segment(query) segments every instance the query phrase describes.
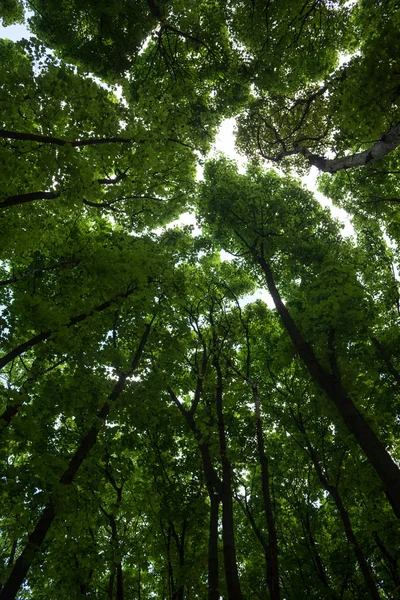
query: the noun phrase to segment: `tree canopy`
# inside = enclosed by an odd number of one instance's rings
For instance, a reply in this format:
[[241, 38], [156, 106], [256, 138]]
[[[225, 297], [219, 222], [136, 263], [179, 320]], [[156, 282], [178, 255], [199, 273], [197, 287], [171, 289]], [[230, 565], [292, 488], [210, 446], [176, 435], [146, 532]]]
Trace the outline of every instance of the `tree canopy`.
[[[7, 0], [0, 5], [2, 25], [25, 22], [32, 35], [18, 42], [0, 39], [0, 449], [0, 599], [217, 600], [351, 600], [400, 598], [400, 292], [399, 288], [400, 200], [400, 10], [395, 0], [186, 0], [89, 1], [73, 0]], [[246, 170], [212, 149], [219, 127], [226, 118], [235, 118], [235, 147], [247, 160]], [[312, 170], [318, 170], [318, 190], [350, 215], [354, 234], [345, 236], [342, 224], [301, 181]], [[186, 212], [196, 216], [198, 228], [183, 224]]]

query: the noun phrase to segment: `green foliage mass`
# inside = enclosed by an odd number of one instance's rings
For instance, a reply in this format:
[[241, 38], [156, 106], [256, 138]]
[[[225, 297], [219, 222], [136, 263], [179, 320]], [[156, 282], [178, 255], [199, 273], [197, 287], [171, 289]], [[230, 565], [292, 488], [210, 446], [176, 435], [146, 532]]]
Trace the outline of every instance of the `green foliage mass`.
[[[138, 1], [8, 0], [0, 3], [2, 25], [26, 21], [33, 36], [19, 43], [0, 38], [0, 599], [217, 600], [352, 600], [400, 598], [399, 533], [400, 503], [400, 297], [399, 282], [400, 10], [395, 0], [294, 0], [142, 0]], [[245, 172], [223, 155], [210, 154], [221, 122], [236, 117], [236, 147], [248, 160]], [[300, 180], [311, 168], [320, 168], [318, 189], [349, 215], [355, 233], [345, 236], [340, 222]], [[197, 218], [198, 229], [184, 224], [187, 211]]]

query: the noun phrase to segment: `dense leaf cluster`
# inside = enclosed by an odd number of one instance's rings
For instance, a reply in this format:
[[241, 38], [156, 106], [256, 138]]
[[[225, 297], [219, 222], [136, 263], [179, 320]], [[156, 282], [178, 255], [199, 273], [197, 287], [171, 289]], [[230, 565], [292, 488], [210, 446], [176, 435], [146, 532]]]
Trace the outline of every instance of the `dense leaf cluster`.
[[[5, 26], [26, 19], [33, 36], [17, 43], [0, 38], [0, 476], [0, 599], [37, 599], [238, 600], [351, 600], [400, 598], [399, 533], [400, 503], [400, 299], [399, 282], [400, 10], [395, 0], [196, 0], [90, 0], [8, 0], [0, 5], [0, 17]], [[220, 123], [236, 116], [236, 146], [249, 160], [245, 174], [225, 156], [209, 155]], [[345, 237], [340, 222], [300, 183], [302, 174], [320, 169], [319, 190], [350, 214], [355, 234]], [[200, 230], [175, 221], [188, 212], [195, 213]]]

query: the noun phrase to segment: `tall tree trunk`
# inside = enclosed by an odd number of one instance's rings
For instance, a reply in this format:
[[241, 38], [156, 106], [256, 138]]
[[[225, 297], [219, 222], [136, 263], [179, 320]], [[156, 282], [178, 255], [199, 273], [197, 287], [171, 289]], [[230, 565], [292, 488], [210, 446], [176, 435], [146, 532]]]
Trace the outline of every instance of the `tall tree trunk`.
[[299, 419], [295, 418], [296, 423], [305, 440], [307, 449], [313, 463], [315, 470], [320, 481], [325, 490], [329, 493], [335, 503], [342, 521], [346, 536], [353, 549], [357, 561], [363, 576], [366, 587], [372, 600], [380, 600], [380, 596], [378, 591], [371, 571], [360, 546], [352, 528], [351, 522], [347, 511], [344, 506], [343, 502], [337, 487], [330, 484], [329, 480], [320, 463], [315, 449], [311, 444], [308, 438], [301, 414], [299, 414]]
[[278, 548], [277, 537], [271, 499], [269, 468], [268, 459], [265, 450], [260, 407], [260, 401], [257, 386], [252, 383], [253, 396], [255, 404], [257, 443], [262, 479], [263, 504], [268, 532], [268, 549], [267, 574], [267, 579], [270, 595], [270, 600], [280, 600], [279, 570], [278, 557]]
[[115, 571], [116, 573], [115, 565], [113, 565], [110, 574], [109, 582], [108, 586], [107, 595], [108, 600], [113, 600], [114, 583], [115, 579]]
[[264, 272], [268, 288], [283, 323], [300, 357], [303, 361], [315, 383], [320, 387], [333, 402], [340, 413], [346, 425], [357, 441], [375, 470], [383, 485], [384, 490], [396, 516], [400, 519], [400, 470], [374, 432], [359, 411], [341, 384], [334, 375], [327, 372], [321, 365], [316, 357], [312, 347], [303, 337], [285, 306], [275, 285], [271, 270], [269, 265], [263, 256], [253, 255]]
[[218, 541], [218, 526], [219, 506], [222, 490], [222, 484], [213, 466], [208, 444], [204, 440], [204, 436], [198, 428], [194, 418], [194, 414], [199, 402], [202, 389], [202, 384], [198, 379], [194, 402], [192, 409], [188, 411], [180, 401], [172, 389], [168, 384], [167, 389], [172, 399], [179, 410], [186, 420], [189, 427], [193, 433], [198, 445], [201, 454], [204, 474], [210, 502], [209, 538], [208, 549], [208, 600], [219, 600], [220, 596], [219, 591]]
[[400, 576], [398, 570], [398, 561], [396, 556], [393, 557], [387, 549], [382, 540], [376, 531], [374, 531], [373, 536], [384, 558], [387, 565], [388, 570], [392, 578], [395, 588], [400, 588]]
[[[52, 335], [56, 335], [56, 330], [48, 330], [36, 335], [21, 344], [5, 355], [0, 360], [0, 369], [19, 356], [39, 343], [48, 339]], [[96, 313], [102, 312], [120, 299], [124, 299], [136, 291], [135, 289], [130, 289], [127, 291], [119, 294], [86, 312], [71, 318], [69, 322], [64, 326], [69, 328], [81, 322]]]
[[[118, 399], [125, 387], [127, 378], [134, 373], [140, 361], [149, 335], [153, 319], [150, 324], [147, 324], [128, 372], [121, 374], [107, 400], [97, 415], [97, 419], [101, 422], [97, 425], [94, 425], [84, 437], [59, 481], [62, 485], [71, 485], [78, 470], [88, 454], [95, 444], [101, 427], [108, 415], [112, 404]], [[56, 514], [53, 500], [49, 500], [33, 532], [29, 535], [28, 542], [16, 562], [0, 594], [0, 600], [14, 600], [26, 576], [33, 561], [43, 542]]]
[[[181, 535], [179, 537], [171, 520], [170, 524], [171, 532], [174, 539], [178, 555], [179, 563], [179, 576], [181, 580], [185, 562], [185, 536], [187, 523], [187, 519], [185, 517], [182, 527]], [[179, 587], [176, 589], [175, 587], [174, 597], [173, 595], [174, 600], [184, 600], [184, 583], [179, 583]]]
[[218, 549], [218, 528], [219, 506], [219, 498], [214, 489], [209, 489], [210, 507], [209, 533], [208, 548], [208, 600], [219, 600], [220, 596], [219, 591], [219, 572]]
[[326, 570], [318, 551], [317, 545], [313, 535], [311, 529], [309, 514], [307, 512], [303, 525], [305, 536], [309, 541], [309, 547], [317, 575], [329, 596], [333, 600], [338, 600], [337, 596], [331, 587], [326, 574]]
[[117, 565], [117, 591], [116, 600], [123, 600], [124, 596], [123, 591], [123, 573], [121, 560]]
[[221, 493], [222, 507], [223, 543], [225, 572], [228, 595], [228, 600], [241, 600], [242, 596], [237, 566], [234, 530], [233, 505], [232, 480], [232, 471], [230, 461], [228, 457], [223, 410], [223, 381], [221, 367], [217, 358], [215, 364], [217, 375], [216, 402], [218, 422], [220, 453], [222, 468], [222, 495]]

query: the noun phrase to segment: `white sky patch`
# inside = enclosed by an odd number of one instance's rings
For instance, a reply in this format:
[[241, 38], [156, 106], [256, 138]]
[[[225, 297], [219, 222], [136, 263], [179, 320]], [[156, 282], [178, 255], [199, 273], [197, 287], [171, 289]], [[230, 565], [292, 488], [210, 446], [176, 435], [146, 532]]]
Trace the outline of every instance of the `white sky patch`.
[[354, 229], [352, 224], [350, 215], [344, 210], [334, 206], [331, 200], [318, 191], [316, 181], [319, 173], [316, 167], [312, 166], [308, 175], [301, 178], [303, 185], [314, 194], [315, 197], [323, 207], [329, 207], [330, 210], [333, 217], [338, 219], [344, 226], [342, 234], [345, 238], [354, 235]]
[[252, 294], [245, 294], [239, 302], [240, 306], [246, 306], [247, 304], [255, 302], [257, 300], [262, 300], [269, 308], [274, 309], [275, 307], [274, 301], [268, 291], [264, 288], [259, 288]]
[[27, 39], [31, 37], [31, 33], [28, 31], [27, 27], [23, 24], [18, 24], [12, 25], [5, 27], [0, 23], [0, 38], [4, 39], [8, 39], [14, 42], [19, 41], [23, 39]]
[[229, 119], [225, 119], [222, 123], [217, 134], [215, 143], [211, 155], [214, 156], [220, 152], [224, 154], [229, 158], [235, 160], [238, 166], [238, 170], [240, 174], [245, 174], [247, 163], [247, 158], [238, 154], [235, 147], [235, 141], [234, 130], [236, 122], [234, 117]]

